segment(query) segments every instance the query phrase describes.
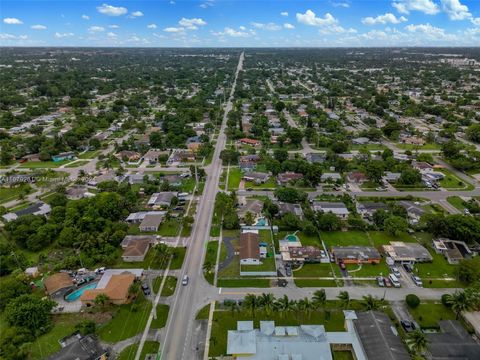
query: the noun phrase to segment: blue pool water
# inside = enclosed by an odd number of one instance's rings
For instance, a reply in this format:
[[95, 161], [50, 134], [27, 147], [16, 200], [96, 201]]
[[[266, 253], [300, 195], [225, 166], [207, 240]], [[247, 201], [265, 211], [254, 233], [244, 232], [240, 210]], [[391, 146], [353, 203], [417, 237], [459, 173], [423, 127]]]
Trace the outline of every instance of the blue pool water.
[[257, 222], [257, 226], [265, 226], [266, 224], [266, 219], [262, 218], [260, 218]]
[[65, 300], [68, 301], [74, 301], [81, 297], [82, 294], [87, 290], [95, 289], [97, 285], [97, 283], [91, 283], [76, 290], [71, 293], [65, 297]]

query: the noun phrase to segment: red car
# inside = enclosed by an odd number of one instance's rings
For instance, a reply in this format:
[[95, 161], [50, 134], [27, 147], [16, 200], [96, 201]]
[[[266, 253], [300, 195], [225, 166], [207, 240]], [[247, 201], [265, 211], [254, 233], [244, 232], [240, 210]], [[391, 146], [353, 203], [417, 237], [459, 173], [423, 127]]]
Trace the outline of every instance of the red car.
[[384, 278], [385, 286], [388, 287], [392, 287], [392, 284], [389, 278], [387, 277]]

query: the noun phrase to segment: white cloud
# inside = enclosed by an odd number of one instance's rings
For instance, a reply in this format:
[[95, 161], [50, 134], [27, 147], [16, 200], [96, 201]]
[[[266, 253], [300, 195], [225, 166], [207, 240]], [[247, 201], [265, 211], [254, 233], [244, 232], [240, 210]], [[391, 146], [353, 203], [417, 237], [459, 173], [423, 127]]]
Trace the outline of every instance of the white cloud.
[[357, 30], [352, 28], [346, 29], [341, 26], [337, 25], [338, 24], [334, 24], [331, 26], [325, 27], [320, 30], [320, 33], [323, 34], [341, 34], [348, 33], [352, 34], [357, 33]]
[[387, 14], [376, 16], [378, 17], [367, 17], [363, 19], [362, 18], [362, 23], [368, 25], [387, 24], [389, 23], [394, 24], [398, 24], [402, 22], [406, 22], [408, 19], [401, 15], [398, 19], [394, 14], [390, 13], [385, 13]]
[[251, 25], [256, 28], [259, 29], [271, 31], [276, 31], [281, 30], [281, 26], [271, 22], [266, 24], [262, 23], [252, 22]]
[[135, 11], [131, 13], [131, 17], [141, 17], [145, 15], [140, 11]]
[[246, 27], [244, 26], [239, 26], [239, 29], [243, 31], [247, 30], [246, 29]]
[[169, 33], [180, 33], [185, 31], [185, 29], [181, 27], [168, 27], [162, 30]]
[[37, 24], [38, 25], [34, 25], [30, 26], [31, 29], [36, 30], [43, 30], [47, 29], [47, 27], [43, 25]]
[[479, 26], [480, 26], [480, 17], [476, 18], [472, 18], [471, 21], [474, 25]]
[[283, 16], [287, 17], [289, 14], [288, 12], [284, 11], [285, 12], [281, 12], [280, 15]]
[[198, 6], [202, 7], [200, 8], [206, 9], [210, 7], [214, 6], [214, 1], [212, 0], [208, 0]]
[[80, 17], [85, 20], [90, 20], [90, 17], [87, 15], [84, 14]]
[[74, 36], [74, 33], [62, 33], [56, 32], [54, 35], [55, 38], [63, 38], [70, 37]]
[[234, 29], [229, 27], [225, 27], [223, 32], [213, 32], [213, 35], [217, 36], [221, 36], [240, 37], [247, 37], [251, 35], [247, 32], [243, 31], [238, 31]]
[[113, 32], [108, 32], [107, 35], [107, 37], [112, 39], [117, 38], [117, 34]]
[[146, 28], [151, 29], [156, 29], [157, 27], [157, 25], [153, 23], [146, 26], [148, 27]]
[[350, 4], [347, 2], [335, 2], [331, 4], [335, 7], [339, 7], [348, 8], [350, 7]]
[[454, 20], [462, 20], [469, 19], [473, 16], [472, 15], [469, 11], [468, 7], [465, 5], [461, 4], [459, 0], [441, 0], [442, 8], [443, 11], [448, 15], [449, 19]]
[[14, 25], [20, 25], [24, 23], [20, 20], [21, 19], [16, 18], [4, 18], [3, 21], [5, 24]]
[[88, 28], [88, 31], [91, 32], [101, 32], [105, 31], [105, 28], [101, 26], [92, 26]]
[[405, 14], [409, 14], [410, 11], [419, 11], [431, 15], [437, 14], [440, 11], [438, 5], [431, 0], [394, 0], [392, 6], [397, 9], [398, 12]]
[[128, 10], [127, 8], [123, 7], [117, 7], [103, 3], [100, 7], [99, 5], [96, 10], [102, 14], [110, 16], [119, 16], [127, 14]]
[[185, 18], [182, 18], [178, 23], [180, 26], [185, 28], [189, 30], [197, 30], [198, 28], [198, 26], [204, 26], [207, 24], [203, 19], [199, 18], [193, 18], [189, 19]]
[[294, 29], [295, 27], [295, 26], [289, 23], [284, 23], [284, 28], [289, 29]]
[[117, 29], [121, 27], [115, 24], [113, 24], [108, 26], [108, 27], [112, 29]]
[[297, 13], [296, 15], [297, 21], [306, 25], [317, 26], [323, 26], [330, 25], [334, 24], [338, 22], [330, 13], [326, 13], [323, 18], [321, 18], [317, 17], [315, 13], [311, 10], [307, 10], [305, 14]]
[[445, 33], [444, 29], [432, 26], [428, 23], [424, 24], [419, 24], [417, 25], [411, 24], [405, 27], [408, 32], [423, 35], [429, 39], [434, 40], [452, 40], [456, 38], [454, 35]]
[[29, 37], [26, 35], [14, 35], [6, 33], [0, 33], [0, 40], [25, 40]]

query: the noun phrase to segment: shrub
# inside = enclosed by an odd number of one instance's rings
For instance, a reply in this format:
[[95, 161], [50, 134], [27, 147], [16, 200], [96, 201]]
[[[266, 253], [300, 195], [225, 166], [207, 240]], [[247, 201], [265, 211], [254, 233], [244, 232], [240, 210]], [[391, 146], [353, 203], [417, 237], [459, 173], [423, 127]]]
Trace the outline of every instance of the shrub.
[[450, 307], [450, 305], [449, 300], [450, 296], [449, 294], [446, 294], [442, 295], [441, 299], [441, 303], [446, 307]]
[[414, 294], [408, 294], [406, 297], [406, 302], [409, 307], [413, 309], [418, 307], [420, 303], [420, 301], [419, 297]]

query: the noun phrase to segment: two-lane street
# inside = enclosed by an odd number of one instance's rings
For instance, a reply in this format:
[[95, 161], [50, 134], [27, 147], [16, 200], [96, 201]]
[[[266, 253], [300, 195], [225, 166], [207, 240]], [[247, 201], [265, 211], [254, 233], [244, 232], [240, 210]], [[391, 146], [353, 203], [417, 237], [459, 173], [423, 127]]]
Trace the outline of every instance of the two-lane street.
[[205, 245], [209, 238], [211, 222], [214, 207], [214, 203], [222, 168], [220, 153], [224, 149], [226, 141], [225, 129], [228, 115], [233, 106], [233, 96], [238, 75], [243, 66], [244, 55], [243, 51], [240, 56], [230, 94], [226, 105], [222, 124], [211, 165], [207, 175], [204, 193], [198, 204], [198, 210], [192, 233], [191, 240], [180, 279], [185, 275], [189, 275], [189, 283], [185, 286], [180, 286], [175, 296], [166, 327], [165, 337], [161, 342], [159, 351], [162, 359], [176, 360], [183, 359], [193, 359], [196, 350], [192, 342], [192, 334], [196, 312], [197, 294], [206, 284], [202, 271], [202, 262], [205, 255]]

